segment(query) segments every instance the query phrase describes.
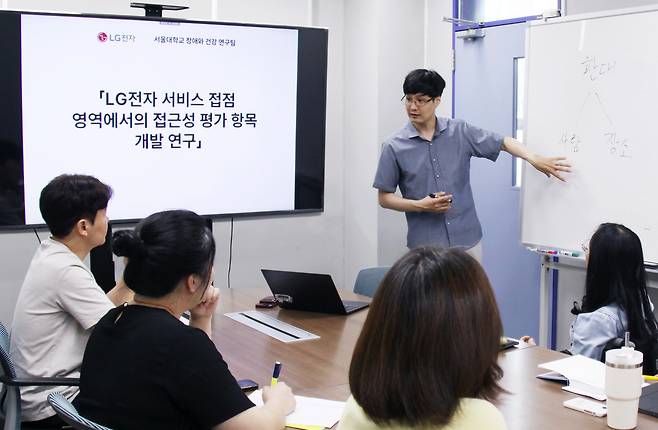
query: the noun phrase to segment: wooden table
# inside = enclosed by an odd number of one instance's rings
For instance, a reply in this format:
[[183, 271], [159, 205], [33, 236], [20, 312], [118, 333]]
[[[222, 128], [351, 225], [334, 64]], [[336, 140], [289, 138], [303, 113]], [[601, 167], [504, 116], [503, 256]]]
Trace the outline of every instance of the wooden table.
[[[504, 371], [504, 375], [501, 385], [510, 393], [500, 396], [496, 404], [502, 412], [510, 429], [556, 430], [577, 429], [581, 430], [592, 429], [608, 429], [605, 417], [599, 418], [591, 416], [563, 407], [561, 402], [579, 396], [562, 390], [560, 385], [556, 383], [537, 379], [536, 375], [545, 371], [537, 368], [538, 364], [566, 357], [564, 354], [541, 347], [533, 347], [524, 349], [512, 350], [501, 354], [499, 362]], [[652, 429], [658, 429], [658, 419], [644, 414], [639, 414], [637, 429], [647, 430]]]
[[[320, 336], [320, 339], [287, 344], [277, 340], [224, 316], [226, 312], [253, 310], [256, 302], [267, 294], [267, 290], [234, 289], [221, 291], [220, 303], [213, 322], [213, 340], [222, 354], [232, 372], [238, 379], [247, 378], [257, 381], [261, 385], [270, 383], [274, 362], [279, 361], [283, 363], [280, 379], [290, 385], [296, 394], [305, 394], [306, 390], [325, 389], [348, 384], [348, 371], [353, 349], [367, 315], [367, 311], [360, 311], [348, 316], [333, 315], [275, 309], [269, 310], [258, 309], [259, 311]], [[345, 401], [349, 395], [349, 387], [347, 391], [338, 391], [331, 399]], [[369, 300], [368, 299], [349, 293], [343, 293], [344, 298]]]
[[[330, 315], [275, 309], [261, 311], [293, 325], [318, 335], [321, 339], [285, 344], [222, 315], [228, 312], [254, 309], [254, 304], [269, 292], [263, 289], [222, 289], [219, 307], [213, 322], [213, 339], [237, 379], [247, 378], [255, 380], [262, 386], [270, 382], [274, 361], [281, 361], [283, 365], [280, 379], [290, 385], [296, 394], [345, 401], [349, 395], [348, 373], [352, 352], [367, 314], [366, 309], [347, 316]], [[607, 429], [606, 419], [594, 417], [562, 407], [562, 402], [576, 396], [562, 390], [558, 384], [536, 379], [536, 375], [543, 372], [537, 368], [538, 364], [560, 358], [563, 354], [540, 347], [514, 349], [501, 353], [499, 363], [505, 372], [501, 384], [509, 393], [500, 396], [496, 403], [505, 417], [509, 430], [531, 430]], [[640, 413], [638, 430], [658, 429], [658, 419]], [[350, 300], [369, 300], [349, 292], [340, 291], [343, 298]]]

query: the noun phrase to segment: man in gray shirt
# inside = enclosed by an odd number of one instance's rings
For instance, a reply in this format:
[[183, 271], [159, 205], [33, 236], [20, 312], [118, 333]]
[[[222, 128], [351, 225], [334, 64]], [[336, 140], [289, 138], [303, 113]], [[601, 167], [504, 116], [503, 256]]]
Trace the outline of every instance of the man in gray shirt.
[[[18, 377], [78, 377], [85, 347], [92, 328], [111, 308], [132, 299], [132, 292], [122, 280], [106, 295], [96, 282], [92, 273], [83, 262], [92, 249], [104, 243], [108, 227], [106, 209], [112, 193], [111, 188], [94, 177], [83, 175], [60, 175], [51, 181], [42, 191], [39, 202], [42, 215], [53, 235], [41, 243], [31, 262], [17, 300], [11, 329], [10, 353]], [[61, 387], [21, 386], [22, 428], [59, 428], [63, 423], [46, 401], [49, 392], [60, 392], [70, 400], [78, 393], [78, 387]]]
[[[408, 226], [407, 246], [411, 248], [421, 245], [470, 248], [477, 259], [481, 253], [480, 243], [482, 231], [475, 209], [470, 182], [470, 157], [486, 158], [495, 161], [502, 150], [527, 161], [540, 172], [564, 181], [561, 172], [570, 172], [570, 166], [564, 157], [545, 157], [532, 153], [522, 144], [515, 139], [477, 128], [463, 121], [436, 117], [435, 112], [446, 84], [443, 78], [434, 70], [418, 69], [408, 73], [403, 85], [405, 106], [410, 122], [391, 138], [384, 142], [373, 187], [378, 189], [379, 204], [385, 208], [405, 212]], [[398, 186], [403, 197], [394, 194]]]

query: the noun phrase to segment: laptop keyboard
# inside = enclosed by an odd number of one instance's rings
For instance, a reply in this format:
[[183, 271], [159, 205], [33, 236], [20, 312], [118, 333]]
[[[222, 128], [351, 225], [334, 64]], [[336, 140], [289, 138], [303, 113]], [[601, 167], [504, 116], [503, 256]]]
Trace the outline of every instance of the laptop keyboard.
[[356, 301], [343, 301], [344, 307], [347, 312], [363, 307], [365, 303], [364, 302]]

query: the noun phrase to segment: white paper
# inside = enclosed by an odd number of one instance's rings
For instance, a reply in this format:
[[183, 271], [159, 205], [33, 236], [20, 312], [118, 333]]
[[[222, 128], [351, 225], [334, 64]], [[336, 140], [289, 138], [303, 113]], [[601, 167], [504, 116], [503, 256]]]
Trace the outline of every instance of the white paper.
[[[334, 401], [317, 398], [299, 396], [295, 396], [296, 402], [296, 409], [286, 417], [286, 424], [293, 424], [321, 426], [328, 428], [333, 427], [341, 418], [346, 402]], [[263, 405], [262, 394], [262, 390], [257, 390], [247, 397], [257, 406]]]
[[579, 395], [590, 397], [597, 400], [602, 401], [606, 401], [606, 396], [604, 392], [601, 392], [597, 389], [593, 389], [589, 386], [581, 386], [576, 383], [570, 382], [570, 385], [561, 387], [563, 390]]
[[602, 362], [580, 355], [577, 355], [537, 365], [538, 367], [553, 371], [561, 374], [571, 381], [577, 381], [595, 387], [600, 387], [603, 391], [605, 379], [605, 366]]

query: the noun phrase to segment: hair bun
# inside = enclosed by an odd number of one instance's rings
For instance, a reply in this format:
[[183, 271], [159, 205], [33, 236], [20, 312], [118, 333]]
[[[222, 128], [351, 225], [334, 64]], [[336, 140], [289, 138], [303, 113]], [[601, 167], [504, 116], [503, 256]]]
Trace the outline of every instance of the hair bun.
[[137, 259], [143, 257], [146, 253], [146, 248], [144, 242], [137, 235], [134, 230], [121, 230], [115, 232], [113, 235], [112, 245], [113, 253], [118, 256], [123, 257], [127, 257], [130, 259]]

